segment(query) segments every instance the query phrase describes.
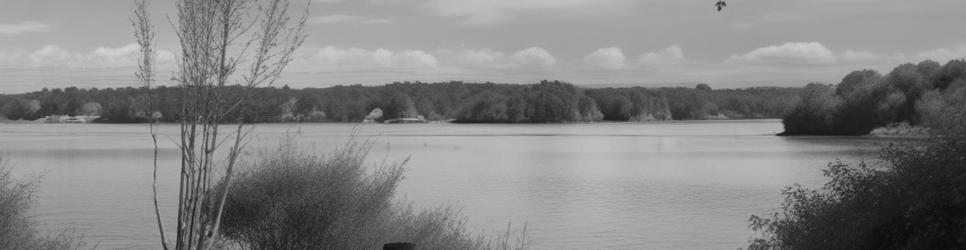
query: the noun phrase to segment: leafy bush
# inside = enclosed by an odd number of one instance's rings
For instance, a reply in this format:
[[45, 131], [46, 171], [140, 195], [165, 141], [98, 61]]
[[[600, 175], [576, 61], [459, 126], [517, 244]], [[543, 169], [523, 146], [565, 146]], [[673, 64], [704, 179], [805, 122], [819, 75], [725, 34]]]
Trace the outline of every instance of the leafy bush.
[[30, 218], [29, 213], [33, 205], [34, 189], [34, 183], [27, 181], [19, 181], [12, 178], [11, 173], [11, 167], [3, 163], [0, 157], [0, 249], [48, 250], [79, 249], [84, 245], [80, 236], [72, 231], [64, 231], [50, 235], [41, 235], [36, 228], [35, 222]]
[[[249, 170], [236, 177], [227, 197], [223, 219], [223, 237], [245, 248], [256, 249], [379, 249], [383, 244], [393, 242], [413, 242], [421, 249], [482, 249], [497, 245], [492, 242], [469, 233], [459, 212], [447, 207], [425, 210], [416, 210], [410, 205], [393, 202], [393, 197], [402, 176], [404, 162], [394, 164], [368, 165], [364, 162], [371, 144], [351, 142], [332, 153], [325, 155], [316, 155], [300, 151], [294, 142], [286, 142], [276, 150], [263, 154]], [[218, 190], [225, 190], [221, 184]]]
[[843, 100], [835, 94], [835, 90], [832, 86], [816, 83], [811, 83], [806, 86], [802, 92], [800, 103], [782, 119], [785, 131], [783, 134], [802, 134], [807, 133], [832, 134], [837, 131], [832, 127], [836, 120], [835, 111], [841, 104]]
[[786, 197], [778, 212], [764, 216], [751, 216], [750, 227], [758, 233], [749, 248], [754, 249], [953, 249], [966, 244], [966, 104], [960, 103], [942, 108], [944, 115], [940, 121], [934, 121], [932, 138], [925, 141], [894, 144], [883, 147], [878, 160], [852, 166], [839, 162], [832, 163], [824, 173], [831, 180], [818, 190], [804, 188], [798, 185], [787, 187], [782, 193]]

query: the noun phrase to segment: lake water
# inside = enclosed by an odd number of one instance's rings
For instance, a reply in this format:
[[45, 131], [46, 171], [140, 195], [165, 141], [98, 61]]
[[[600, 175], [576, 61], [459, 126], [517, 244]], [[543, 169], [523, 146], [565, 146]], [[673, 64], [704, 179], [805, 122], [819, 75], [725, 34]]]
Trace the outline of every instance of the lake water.
[[[782, 187], [796, 183], [816, 188], [826, 181], [821, 172], [828, 162], [838, 158], [847, 161], [874, 156], [876, 140], [854, 137], [822, 137], [792, 138], [772, 136], [782, 130], [780, 120], [684, 122], [508, 125], [436, 124], [368, 125], [361, 127], [351, 124], [258, 124], [249, 148], [269, 148], [288, 135], [296, 137], [299, 143], [324, 152], [347, 141], [353, 128], [358, 128], [360, 137], [372, 137], [377, 141], [369, 158], [374, 162], [395, 161], [411, 157], [398, 196], [423, 207], [450, 205], [461, 207], [473, 231], [502, 232], [510, 222], [517, 230], [525, 222], [528, 226], [527, 236], [535, 249], [733, 249], [746, 245], [752, 233], [747, 227], [749, 215], [770, 212], [780, 204]], [[44, 229], [73, 228], [84, 232], [86, 240], [102, 249], [159, 249], [151, 197], [151, 144], [147, 125], [63, 124], [0, 124], [0, 151], [17, 176], [38, 177], [39, 181], [35, 214]], [[170, 138], [177, 134], [177, 125], [162, 125], [161, 197], [165, 213], [172, 219], [177, 195], [178, 154]]]

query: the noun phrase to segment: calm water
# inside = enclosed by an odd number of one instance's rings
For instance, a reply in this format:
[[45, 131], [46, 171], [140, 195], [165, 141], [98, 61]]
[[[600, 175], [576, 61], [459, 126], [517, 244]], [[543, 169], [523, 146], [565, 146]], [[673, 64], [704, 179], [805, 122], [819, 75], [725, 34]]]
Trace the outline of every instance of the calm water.
[[[779, 120], [660, 123], [617, 123], [533, 125], [476, 125], [442, 124], [369, 125], [361, 128], [361, 136], [375, 136], [376, 144], [370, 157], [371, 161], [395, 161], [411, 156], [399, 196], [420, 206], [453, 205], [461, 207], [474, 231], [504, 231], [509, 221], [516, 227], [528, 223], [528, 236], [536, 249], [734, 249], [745, 245], [751, 234], [746, 221], [751, 214], [762, 214], [780, 205], [780, 188], [795, 183], [816, 187], [826, 181], [820, 172], [827, 162], [838, 158], [849, 161], [873, 154], [876, 140], [836, 137], [784, 138], [771, 135], [782, 130]], [[146, 249], [159, 248], [151, 198], [151, 144], [145, 125], [60, 124], [0, 124], [0, 150], [19, 176], [40, 176], [36, 215], [46, 229], [71, 227], [85, 232], [87, 240], [101, 248]], [[347, 124], [258, 124], [250, 149], [271, 147], [287, 134], [296, 136], [299, 142], [322, 152], [344, 143], [355, 125]], [[161, 183], [162, 209], [172, 218], [177, 191], [177, 152], [168, 138], [176, 134], [176, 125], [163, 125]]]

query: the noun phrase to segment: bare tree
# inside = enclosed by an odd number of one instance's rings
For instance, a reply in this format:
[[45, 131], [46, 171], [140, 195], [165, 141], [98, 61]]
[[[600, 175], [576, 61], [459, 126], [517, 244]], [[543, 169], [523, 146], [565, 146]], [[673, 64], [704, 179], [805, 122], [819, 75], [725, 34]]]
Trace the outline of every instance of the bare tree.
[[[300, 19], [289, 18], [290, 0], [180, 0], [176, 4], [177, 16], [172, 22], [181, 47], [175, 79], [182, 92], [180, 99], [180, 135], [178, 144], [181, 154], [180, 178], [176, 233], [174, 245], [175, 249], [208, 249], [217, 236], [225, 198], [230, 187], [233, 171], [251, 128], [245, 124], [246, 106], [253, 97], [253, 88], [273, 84], [293, 57], [294, 52], [305, 40], [304, 28], [308, 12], [308, 5]], [[149, 89], [153, 81], [153, 27], [148, 16], [146, 0], [138, 0], [132, 20], [142, 56], [137, 76]], [[157, 121], [152, 119], [152, 137], [155, 143], [154, 180], [155, 212], [164, 249], [170, 249], [157, 199]], [[237, 128], [222, 139], [218, 125], [226, 122], [237, 122]], [[242, 87], [242, 96], [226, 94], [230, 87]], [[225, 183], [224, 192], [216, 193], [213, 186], [218, 181]], [[230, 146], [225, 157], [217, 154], [226, 142]], [[245, 73], [237, 73], [241, 64], [247, 64]]]
[[[156, 104], [151, 97], [150, 91], [154, 81], [154, 50], [153, 42], [155, 34], [153, 25], [151, 22], [148, 10], [149, 0], [139, 0], [135, 2], [135, 9], [131, 22], [134, 29], [134, 35], [140, 48], [139, 70], [135, 75], [148, 90], [148, 111], [152, 111], [157, 109]], [[155, 213], [160, 233], [162, 248], [168, 249], [167, 240], [163, 224], [159, 205], [157, 189], [158, 157], [159, 151], [157, 137], [158, 120], [152, 115], [150, 118], [150, 133], [153, 143], [153, 177], [152, 188]]]

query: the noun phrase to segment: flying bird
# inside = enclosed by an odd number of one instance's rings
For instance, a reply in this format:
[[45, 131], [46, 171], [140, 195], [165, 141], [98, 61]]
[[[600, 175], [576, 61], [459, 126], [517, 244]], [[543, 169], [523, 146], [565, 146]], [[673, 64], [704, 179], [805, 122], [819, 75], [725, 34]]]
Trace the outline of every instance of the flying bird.
[[718, 2], [714, 5], [718, 8], [717, 9], [719, 12], [723, 10], [723, 8], [727, 6], [727, 5], [724, 0], [718, 0]]

